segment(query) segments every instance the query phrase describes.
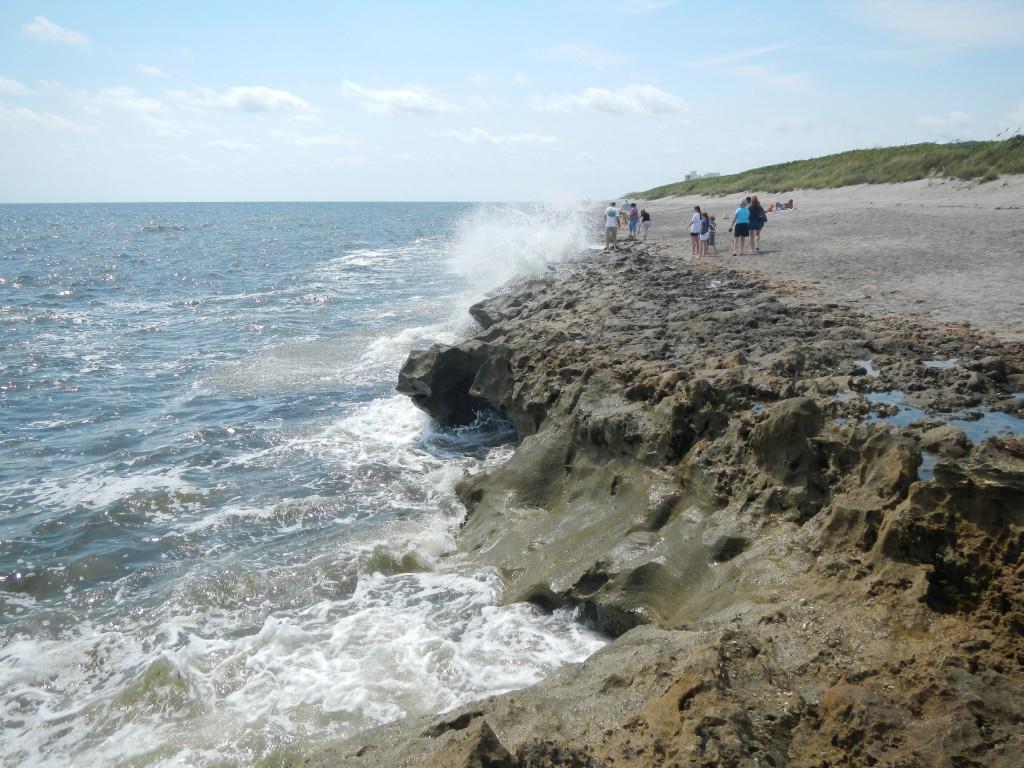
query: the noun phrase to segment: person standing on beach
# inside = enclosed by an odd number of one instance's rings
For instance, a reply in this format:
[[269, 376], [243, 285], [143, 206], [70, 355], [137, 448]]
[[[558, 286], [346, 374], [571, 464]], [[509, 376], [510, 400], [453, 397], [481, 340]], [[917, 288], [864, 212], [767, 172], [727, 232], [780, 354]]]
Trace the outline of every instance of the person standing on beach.
[[631, 239], [635, 239], [635, 237], [639, 228], [639, 224], [640, 218], [638, 209], [636, 203], [631, 203], [630, 205], [628, 217], [629, 235]]
[[714, 251], [717, 255], [717, 247], [715, 242], [716, 224], [716, 220], [715, 216], [709, 216], [709, 220], [710, 232], [708, 243], [709, 245]]
[[701, 213], [701, 225], [699, 237], [699, 256], [708, 256], [709, 241], [711, 234], [711, 228], [709, 215], [706, 211]]
[[734, 231], [734, 246], [732, 255], [736, 256], [738, 251], [739, 255], [743, 255], [746, 242], [749, 232], [749, 211], [746, 200], [742, 200], [735, 212], [730, 227], [730, 231]]
[[640, 213], [641, 228], [643, 241], [647, 240], [651, 222], [650, 214], [643, 208]]
[[691, 238], [691, 255], [695, 256], [699, 255], [699, 240], [701, 216], [701, 211], [699, 206], [694, 206], [693, 213], [690, 224], [689, 231]]
[[767, 220], [767, 215], [758, 198], [755, 194], [751, 199], [748, 210], [750, 219], [749, 225], [750, 237], [750, 242], [752, 251], [760, 252], [760, 244], [761, 232]]
[[605, 224], [605, 251], [616, 250], [617, 246], [618, 212], [614, 201], [609, 204], [604, 214]]

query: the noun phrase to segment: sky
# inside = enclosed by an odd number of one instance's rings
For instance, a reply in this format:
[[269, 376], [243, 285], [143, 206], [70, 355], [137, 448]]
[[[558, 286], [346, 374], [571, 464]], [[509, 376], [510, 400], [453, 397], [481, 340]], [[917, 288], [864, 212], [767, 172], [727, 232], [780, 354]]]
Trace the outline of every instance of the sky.
[[1024, 127], [1024, 0], [872, 0], [720, 2], [687, 0], [463, 2], [221, 1], [106, 2], [5, 0], [0, 6], [0, 202], [383, 200], [533, 201], [607, 198], [682, 179], [688, 171], [723, 173], [857, 148], [921, 142], [994, 138]]

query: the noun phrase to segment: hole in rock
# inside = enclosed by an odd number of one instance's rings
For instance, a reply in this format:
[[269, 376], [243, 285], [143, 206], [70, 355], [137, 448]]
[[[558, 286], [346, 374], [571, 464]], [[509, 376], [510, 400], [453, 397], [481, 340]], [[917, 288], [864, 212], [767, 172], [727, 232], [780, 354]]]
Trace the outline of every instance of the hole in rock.
[[750, 546], [751, 542], [749, 538], [737, 536], [727, 536], [716, 542], [712, 555], [714, 562], [726, 562], [736, 557], [746, 550]]

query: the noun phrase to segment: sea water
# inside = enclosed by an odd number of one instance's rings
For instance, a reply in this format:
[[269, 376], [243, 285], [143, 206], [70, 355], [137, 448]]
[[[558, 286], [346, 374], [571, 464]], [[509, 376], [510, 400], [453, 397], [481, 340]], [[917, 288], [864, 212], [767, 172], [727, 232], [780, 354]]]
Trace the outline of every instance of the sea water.
[[471, 334], [465, 307], [506, 280], [579, 255], [593, 236], [575, 208], [449, 204], [0, 205], [0, 759], [3, 765], [246, 765], [280, 748], [304, 748], [409, 715], [440, 712], [470, 700], [530, 685], [564, 663], [582, 660], [603, 642], [567, 614], [547, 615], [528, 605], [502, 606], [499, 577], [450, 555], [463, 511], [452, 493], [457, 478], [508, 458], [512, 434], [507, 424], [490, 417], [462, 430], [441, 430], [393, 389], [397, 371], [410, 349]]

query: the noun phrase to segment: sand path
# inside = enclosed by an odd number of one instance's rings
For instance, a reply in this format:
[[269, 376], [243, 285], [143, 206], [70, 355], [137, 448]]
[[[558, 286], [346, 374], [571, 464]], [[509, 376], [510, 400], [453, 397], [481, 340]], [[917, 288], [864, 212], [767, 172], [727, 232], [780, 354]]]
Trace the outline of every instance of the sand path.
[[762, 195], [762, 201], [793, 198], [797, 203], [794, 211], [771, 214], [763, 233], [762, 251], [755, 256], [731, 257], [732, 239], [727, 226], [740, 196], [675, 198], [640, 203], [652, 214], [651, 239], [689, 260], [688, 223], [693, 204], [700, 205], [718, 217], [718, 255], [708, 260], [735, 268], [751, 268], [772, 279], [802, 283], [812, 288], [808, 295], [851, 304], [870, 314], [912, 314], [943, 322], [965, 321], [1007, 340], [1024, 341], [1024, 176], [1013, 176], [987, 184], [929, 180], [891, 185], [862, 185], [837, 189], [797, 191], [780, 196]]

